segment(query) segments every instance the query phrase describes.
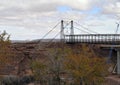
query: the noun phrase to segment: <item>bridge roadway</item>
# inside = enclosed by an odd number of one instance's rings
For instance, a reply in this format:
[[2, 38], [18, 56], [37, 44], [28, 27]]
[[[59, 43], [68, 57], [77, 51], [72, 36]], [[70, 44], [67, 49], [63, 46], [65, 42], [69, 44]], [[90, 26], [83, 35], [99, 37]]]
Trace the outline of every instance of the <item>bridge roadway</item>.
[[80, 35], [64, 35], [64, 42], [69, 44], [74, 43], [85, 43], [98, 44], [116, 44], [114, 45], [118, 44], [116, 45], [120, 44], [120, 34], [82, 34]]

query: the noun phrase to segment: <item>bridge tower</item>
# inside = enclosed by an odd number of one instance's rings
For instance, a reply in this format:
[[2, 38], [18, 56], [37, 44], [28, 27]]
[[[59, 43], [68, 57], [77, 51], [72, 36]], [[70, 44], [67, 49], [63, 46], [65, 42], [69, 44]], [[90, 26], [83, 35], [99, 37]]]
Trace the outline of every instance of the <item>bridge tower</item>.
[[62, 19], [61, 21], [61, 27], [60, 36], [62, 42], [64, 38], [64, 24]]
[[70, 31], [71, 29], [70, 35], [74, 35], [74, 31], [73, 24], [73, 19], [71, 22], [71, 27]]
[[[65, 36], [64, 32], [65, 28], [64, 26], [64, 22], [65, 21], [61, 20], [61, 28], [60, 35], [61, 41], [64, 41], [65, 37], [63, 36]], [[71, 23], [70, 28], [70, 34], [67, 35], [74, 35], [74, 34], [73, 21], [72, 19], [70, 22]], [[71, 40], [73, 39], [72, 37]], [[68, 25], [69, 25], [69, 24], [68, 23]], [[67, 26], [67, 25], [66, 24], [66, 26]]]

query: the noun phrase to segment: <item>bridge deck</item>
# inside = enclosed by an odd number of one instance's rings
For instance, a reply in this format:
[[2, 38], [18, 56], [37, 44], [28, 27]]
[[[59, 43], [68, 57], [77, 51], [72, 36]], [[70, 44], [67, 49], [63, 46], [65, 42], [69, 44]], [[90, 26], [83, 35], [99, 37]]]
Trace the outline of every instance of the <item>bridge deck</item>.
[[87, 34], [89, 35], [85, 34], [87, 35], [83, 34], [85, 35], [65, 35], [64, 37], [64, 41], [67, 43], [86, 43], [99, 44], [120, 44], [120, 34]]

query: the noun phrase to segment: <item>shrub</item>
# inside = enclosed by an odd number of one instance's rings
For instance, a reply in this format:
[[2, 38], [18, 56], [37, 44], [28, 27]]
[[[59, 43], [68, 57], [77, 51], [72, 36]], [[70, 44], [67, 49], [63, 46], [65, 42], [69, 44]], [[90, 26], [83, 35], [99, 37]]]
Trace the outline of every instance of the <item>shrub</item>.
[[29, 83], [34, 81], [34, 78], [31, 76], [24, 76], [20, 78], [16, 76], [12, 75], [8, 75], [10, 76], [6, 76], [1, 79], [1, 84], [0, 85], [2, 84], [3, 85], [25, 85]]
[[20, 85], [20, 81], [18, 77], [17, 76], [9, 75], [10, 76], [5, 76], [2, 80], [2, 84], [5, 85]]
[[35, 79], [34, 80], [33, 76], [24, 76], [20, 79], [20, 83], [23, 84], [27, 84], [34, 81]]

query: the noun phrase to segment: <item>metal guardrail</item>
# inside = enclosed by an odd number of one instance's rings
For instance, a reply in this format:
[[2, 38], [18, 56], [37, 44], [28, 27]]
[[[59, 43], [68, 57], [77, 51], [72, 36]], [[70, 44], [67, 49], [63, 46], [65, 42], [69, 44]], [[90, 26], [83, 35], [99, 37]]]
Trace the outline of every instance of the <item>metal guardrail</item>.
[[81, 34], [83, 35], [64, 35], [64, 39], [65, 43], [92, 43], [95, 44], [93, 43], [98, 44], [120, 44], [120, 34], [88, 34], [90, 35], [86, 34]]

